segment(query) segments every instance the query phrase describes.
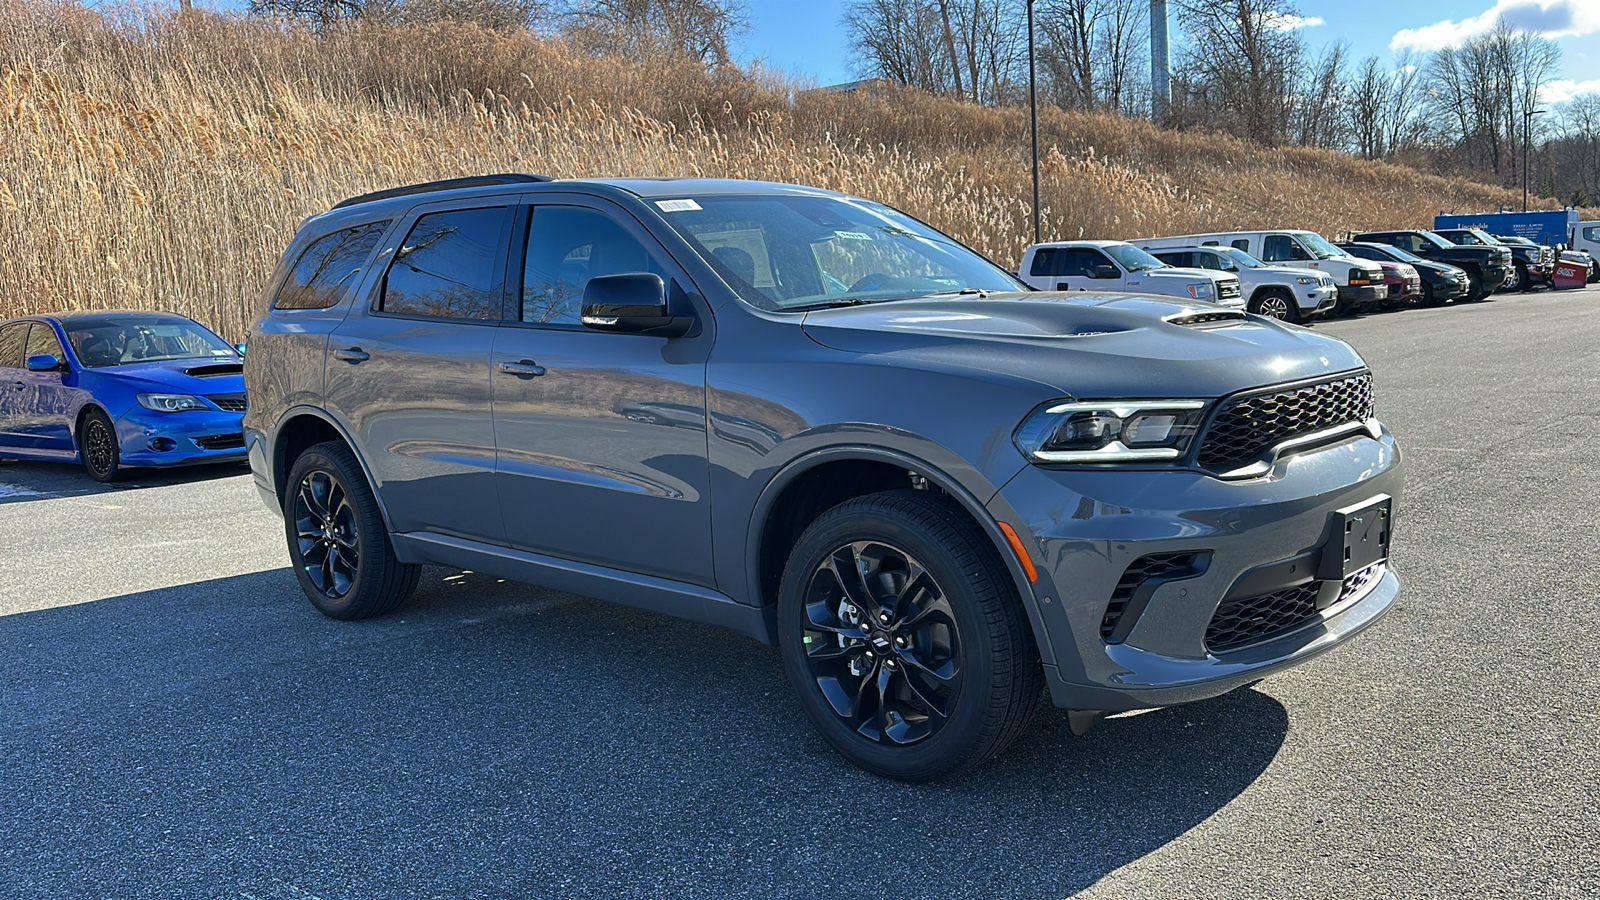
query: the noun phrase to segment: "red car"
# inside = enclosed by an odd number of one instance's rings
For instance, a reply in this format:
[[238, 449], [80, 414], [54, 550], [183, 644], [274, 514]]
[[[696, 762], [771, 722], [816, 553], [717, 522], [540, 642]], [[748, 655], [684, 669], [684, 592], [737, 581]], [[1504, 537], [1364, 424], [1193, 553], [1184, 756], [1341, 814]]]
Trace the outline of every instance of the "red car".
[[1378, 261], [1383, 270], [1383, 279], [1387, 292], [1381, 304], [1385, 309], [1393, 309], [1419, 301], [1424, 297], [1420, 275], [1411, 264], [1385, 261]]

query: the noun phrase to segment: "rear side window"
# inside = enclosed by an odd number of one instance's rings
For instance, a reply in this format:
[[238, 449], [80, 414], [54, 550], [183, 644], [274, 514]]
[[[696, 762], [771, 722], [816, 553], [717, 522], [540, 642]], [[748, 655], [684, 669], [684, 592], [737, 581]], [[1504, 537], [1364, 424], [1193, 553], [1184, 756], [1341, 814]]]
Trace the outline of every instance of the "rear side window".
[[1231, 246], [1235, 248], [1248, 253], [1250, 242], [1248, 238], [1240, 238], [1232, 241]]
[[23, 354], [30, 323], [24, 322], [0, 327], [0, 368], [23, 368]]
[[497, 320], [501, 317], [505, 263], [510, 215], [507, 206], [431, 213], [419, 218], [402, 244], [386, 276], [380, 309], [392, 314], [479, 320]]
[[1155, 252], [1154, 255], [1159, 259], [1173, 266], [1180, 267], [1188, 267], [1192, 265], [1191, 254], [1187, 252]]
[[32, 327], [27, 342], [24, 358], [40, 355], [51, 355], [62, 361], [65, 357], [59, 341], [52, 327], [46, 324], [35, 322]]
[[273, 303], [274, 309], [324, 309], [336, 305], [344, 289], [357, 281], [362, 267], [376, 246], [389, 222], [385, 221], [338, 231], [318, 239], [300, 255]]

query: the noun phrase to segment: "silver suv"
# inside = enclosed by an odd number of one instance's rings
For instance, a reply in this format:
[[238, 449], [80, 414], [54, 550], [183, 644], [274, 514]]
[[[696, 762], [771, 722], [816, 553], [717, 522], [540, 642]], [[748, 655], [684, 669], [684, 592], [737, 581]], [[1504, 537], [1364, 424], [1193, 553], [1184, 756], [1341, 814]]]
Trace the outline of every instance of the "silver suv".
[[509, 174], [419, 185], [354, 198], [306, 221], [287, 249], [248, 343], [246, 439], [255, 481], [269, 507], [282, 513], [294, 571], [310, 600], [327, 615], [351, 620], [394, 610], [416, 585], [423, 563], [472, 569], [718, 625], [775, 645], [802, 706], [826, 741], [864, 769], [900, 779], [927, 779], [979, 765], [1017, 738], [1046, 690], [1079, 732], [1103, 714], [1211, 698], [1322, 653], [1372, 624], [1392, 603], [1399, 585], [1386, 560], [1401, 482], [1399, 450], [1375, 416], [1370, 371], [1343, 341], [1204, 302], [1120, 294], [1031, 292], [1000, 267], [912, 217], [875, 202], [795, 185], [700, 180], [564, 181]]

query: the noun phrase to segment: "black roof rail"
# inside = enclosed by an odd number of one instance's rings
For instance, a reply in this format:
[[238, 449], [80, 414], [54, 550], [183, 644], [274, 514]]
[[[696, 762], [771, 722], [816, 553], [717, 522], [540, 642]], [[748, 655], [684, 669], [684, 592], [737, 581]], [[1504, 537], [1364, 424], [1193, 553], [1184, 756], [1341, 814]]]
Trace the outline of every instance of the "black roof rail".
[[422, 183], [373, 192], [349, 198], [334, 205], [333, 210], [375, 201], [416, 194], [462, 188], [511, 184], [543, 183], [554, 181], [550, 176], [520, 173], [502, 173], [488, 175], [472, 176]]

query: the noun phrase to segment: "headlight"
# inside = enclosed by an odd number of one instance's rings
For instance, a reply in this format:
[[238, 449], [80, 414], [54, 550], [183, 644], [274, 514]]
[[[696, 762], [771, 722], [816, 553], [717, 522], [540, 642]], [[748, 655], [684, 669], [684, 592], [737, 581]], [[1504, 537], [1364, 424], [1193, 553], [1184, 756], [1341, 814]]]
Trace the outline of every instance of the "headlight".
[[1175, 460], [1182, 456], [1201, 421], [1207, 400], [1113, 400], [1105, 401], [1064, 402], [1043, 407], [1028, 417], [1015, 433], [1016, 444], [1028, 459], [1038, 463], [1106, 463]]
[[1194, 283], [1187, 286], [1188, 291], [1194, 299], [1209, 300], [1215, 297], [1215, 286], [1210, 283]]
[[1303, 285], [1319, 284], [1321, 279], [1307, 276], [1296, 276], [1296, 283]]
[[1352, 286], [1361, 286], [1373, 283], [1374, 276], [1380, 283], [1382, 279], [1381, 273], [1376, 276], [1371, 275], [1368, 271], [1361, 269], [1351, 269], [1349, 272], [1349, 284]]
[[154, 411], [169, 412], [176, 412], [188, 410], [205, 410], [211, 408], [197, 396], [177, 394], [142, 393], [135, 396], [141, 406]]

